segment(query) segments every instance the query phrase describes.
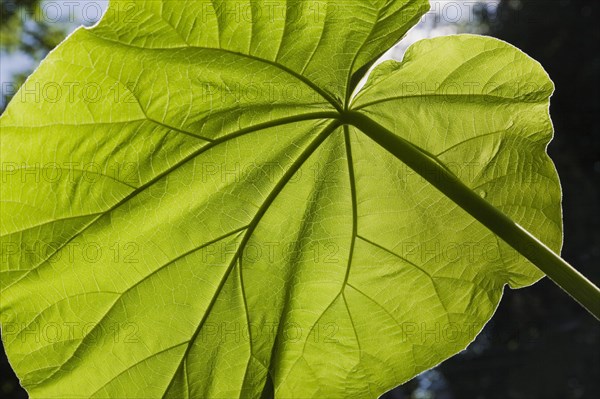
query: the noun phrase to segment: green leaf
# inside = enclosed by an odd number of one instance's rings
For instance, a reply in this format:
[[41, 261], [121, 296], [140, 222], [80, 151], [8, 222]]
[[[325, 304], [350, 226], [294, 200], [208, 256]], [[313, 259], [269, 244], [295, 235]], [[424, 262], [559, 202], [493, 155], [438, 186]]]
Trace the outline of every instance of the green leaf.
[[[515, 288], [535, 283], [543, 274], [487, 228], [494, 225], [439, 187], [456, 179], [556, 251], [561, 247], [560, 185], [545, 149], [553, 133], [547, 106], [553, 87], [543, 68], [511, 45], [486, 37], [456, 36], [423, 41], [411, 47], [402, 63], [387, 62], [377, 66], [355, 99], [349, 99], [363, 73], [425, 13], [427, 1], [239, 1], [112, 1], [104, 19], [93, 29], [79, 29], [50, 54], [15, 97], [0, 120], [2, 172], [0, 245], [2, 338], [11, 364], [32, 398], [230, 398], [375, 397], [464, 349], [492, 316], [506, 283]], [[431, 161], [432, 169], [402, 162], [402, 145], [382, 147], [382, 133]]]
[[[544, 150], [552, 138], [553, 130], [548, 111], [548, 100], [554, 88], [543, 68], [517, 49], [499, 40], [469, 35], [459, 35], [420, 41], [408, 50], [402, 63], [391, 61], [384, 63], [373, 72], [368, 83], [353, 103], [353, 109], [379, 123], [410, 143], [426, 152], [487, 201], [519, 223], [557, 252], [561, 246], [561, 197], [560, 186], [554, 166]], [[499, 271], [513, 289], [530, 285], [542, 276], [540, 269], [509, 256], [498, 260]], [[428, 228], [439, 225], [435, 233], [456, 241], [455, 230], [460, 227], [440, 216], [424, 223]], [[423, 185], [409, 183], [406, 187], [396, 187], [395, 198], [405, 197], [407, 189], [413, 191], [408, 197], [419, 198]], [[401, 169], [401, 165], [384, 152], [390, 165], [386, 167], [387, 172]], [[441, 213], [452, 205], [445, 203], [428, 208], [428, 214], [434, 209]], [[511, 249], [500, 244], [500, 255]], [[437, 195], [426, 195], [430, 200]], [[403, 117], [397, 117], [400, 109]], [[483, 231], [475, 236], [483, 237]]]

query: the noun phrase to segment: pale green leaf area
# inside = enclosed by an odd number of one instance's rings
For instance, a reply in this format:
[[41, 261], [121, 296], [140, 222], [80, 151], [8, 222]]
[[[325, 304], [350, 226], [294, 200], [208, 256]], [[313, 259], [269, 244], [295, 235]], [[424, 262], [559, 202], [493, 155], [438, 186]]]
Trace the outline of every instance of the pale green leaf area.
[[362, 75], [428, 10], [428, 1], [141, 1], [112, 1], [103, 21], [91, 29], [79, 29], [50, 54], [9, 105], [1, 120], [1, 291], [2, 339], [12, 366], [32, 398], [374, 398], [466, 348], [493, 314], [506, 284], [514, 288], [531, 285], [544, 274], [423, 177], [371, 138], [372, 133], [347, 122], [346, 115], [359, 113], [413, 145], [555, 251], [561, 248], [561, 194], [557, 173], [545, 150], [553, 132], [547, 108], [553, 85], [540, 65], [517, 49], [493, 38], [465, 35], [421, 41], [411, 47], [402, 62], [388, 61], [376, 67], [362, 91], [351, 96]]

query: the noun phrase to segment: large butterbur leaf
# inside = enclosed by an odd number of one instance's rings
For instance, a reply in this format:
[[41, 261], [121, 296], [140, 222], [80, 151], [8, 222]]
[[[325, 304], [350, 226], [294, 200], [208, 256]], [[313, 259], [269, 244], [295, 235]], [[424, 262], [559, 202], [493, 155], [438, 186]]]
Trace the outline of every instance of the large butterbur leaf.
[[92, 29], [79, 29], [50, 54], [17, 95], [1, 118], [1, 292], [2, 338], [11, 363], [32, 398], [104, 397], [121, 398], [373, 398], [464, 349], [492, 316], [506, 284], [518, 289], [542, 278], [541, 272], [423, 177], [429, 172], [412, 170], [344, 116], [358, 113], [411, 144], [557, 252], [561, 245], [560, 189], [556, 172], [545, 150], [553, 132], [547, 106], [553, 87], [542, 67], [517, 49], [496, 39], [466, 35], [425, 40], [410, 47], [403, 62], [388, 61], [376, 67], [357, 96], [351, 96], [359, 81], [378, 56], [399, 40], [428, 8], [426, 0], [317, 1], [138, 1], [132, 3], [113, 0], [103, 20]]

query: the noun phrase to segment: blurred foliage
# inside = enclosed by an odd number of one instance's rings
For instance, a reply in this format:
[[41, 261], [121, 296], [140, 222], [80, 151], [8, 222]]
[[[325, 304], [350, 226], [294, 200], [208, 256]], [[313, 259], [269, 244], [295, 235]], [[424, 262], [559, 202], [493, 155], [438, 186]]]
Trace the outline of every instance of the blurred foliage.
[[3, 0], [0, 4], [0, 11], [2, 18], [0, 24], [3, 25], [18, 13], [18, 8], [23, 8], [31, 12], [33, 9], [39, 5], [39, 0], [19, 0], [15, 1], [11, 0]]
[[59, 43], [64, 39], [66, 32], [69, 28], [68, 24], [62, 23], [49, 18], [42, 9], [40, 0], [2, 0], [0, 26], [0, 45], [3, 51], [9, 52], [18, 51], [22, 51], [34, 57], [38, 60], [42, 58]]
[[[40, 0], [1, 0], [0, 11], [0, 47], [3, 57], [19, 52], [27, 56], [32, 60], [31, 65], [35, 66], [57, 45], [63, 40], [70, 28], [69, 24], [49, 18], [44, 11]], [[3, 85], [1, 105], [6, 105], [18, 87], [20, 87], [32, 70], [26, 69], [16, 74], [11, 77], [12, 88]], [[0, 105], [0, 111], [4, 108]]]

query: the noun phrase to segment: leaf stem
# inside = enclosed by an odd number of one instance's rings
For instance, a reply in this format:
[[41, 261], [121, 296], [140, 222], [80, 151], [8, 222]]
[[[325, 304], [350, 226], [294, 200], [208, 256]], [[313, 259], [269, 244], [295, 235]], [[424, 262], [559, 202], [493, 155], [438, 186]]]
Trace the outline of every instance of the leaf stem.
[[393, 133], [367, 116], [355, 111], [350, 111], [342, 114], [342, 121], [347, 124], [353, 125], [412, 169], [508, 244], [530, 261], [600, 321], [600, 289], [563, 259], [530, 233], [484, 199], [463, 183], [437, 160], [429, 154]]

